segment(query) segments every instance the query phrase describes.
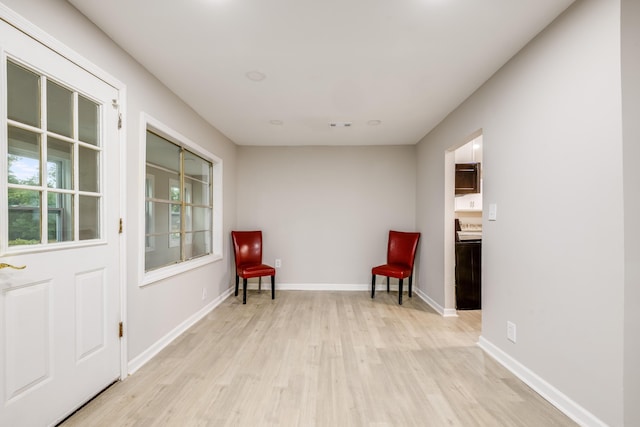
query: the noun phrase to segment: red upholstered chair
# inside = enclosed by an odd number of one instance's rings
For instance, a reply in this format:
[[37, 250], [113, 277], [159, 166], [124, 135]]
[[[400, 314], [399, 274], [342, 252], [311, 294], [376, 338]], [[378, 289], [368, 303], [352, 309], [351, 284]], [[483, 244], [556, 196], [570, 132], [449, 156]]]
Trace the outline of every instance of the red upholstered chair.
[[275, 269], [268, 265], [262, 263], [262, 231], [231, 231], [234, 248], [236, 269], [235, 292], [235, 296], [238, 296], [239, 277], [243, 277], [243, 304], [246, 304], [246, 297], [247, 279], [258, 277], [260, 281], [262, 276], [271, 276], [271, 283], [272, 299], [275, 299]]
[[402, 305], [403, 279], [409, 278], [409, 284], [408, 295], [412, 298], [412, 279], [414, 262], [418, 243], [421, 234], [417, 232], [402, 232], [390, 230], [389, 234], [387, 256], [387, 263], [376, 267], [372, 268], [372, 286], [371, 297], [375, 298], [375, 283], [376, 275], [387, 276], [387, 292], [389, 292], [389, 278], [392, 277], [399, 279], [399, 293], [398, 302]]

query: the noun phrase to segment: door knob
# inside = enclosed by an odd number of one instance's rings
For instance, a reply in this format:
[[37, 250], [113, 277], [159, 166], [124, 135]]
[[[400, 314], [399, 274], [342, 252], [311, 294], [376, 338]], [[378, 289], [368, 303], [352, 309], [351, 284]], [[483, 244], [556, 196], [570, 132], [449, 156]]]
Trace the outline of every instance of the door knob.
[[21, 270], [26, 268], [26, 265], [22, 266], [15, 266], [5, 263], [0, 263], [0, 269], [9, 268], [15, 269], [17, 270]]

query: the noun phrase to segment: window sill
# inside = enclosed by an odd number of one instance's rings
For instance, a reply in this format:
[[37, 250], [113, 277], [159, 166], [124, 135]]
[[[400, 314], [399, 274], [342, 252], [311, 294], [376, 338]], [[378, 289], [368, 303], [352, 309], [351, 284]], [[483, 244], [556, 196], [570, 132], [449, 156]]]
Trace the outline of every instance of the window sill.
[[183, 262], [144, 273], [142, 282], [140, 283], [139, 287], [143, 287], [167, 278], [175, 276], [202, 266], [218, 261], [223, 259], [222, 255], [216, 254], [212, 254]]

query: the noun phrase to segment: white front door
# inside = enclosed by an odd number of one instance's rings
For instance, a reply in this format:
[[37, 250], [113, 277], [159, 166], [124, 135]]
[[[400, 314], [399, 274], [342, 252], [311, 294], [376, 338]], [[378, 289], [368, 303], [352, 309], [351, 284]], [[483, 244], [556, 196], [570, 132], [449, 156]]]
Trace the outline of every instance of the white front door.
[[71, 62], [4, 22], [0, 23], [0, 268], [0, 426], [40, 426], [54, 424], [120, 377], [120, 342], [118, 332], [120, 316], [119, 233], [119, 166], [117, 90]]

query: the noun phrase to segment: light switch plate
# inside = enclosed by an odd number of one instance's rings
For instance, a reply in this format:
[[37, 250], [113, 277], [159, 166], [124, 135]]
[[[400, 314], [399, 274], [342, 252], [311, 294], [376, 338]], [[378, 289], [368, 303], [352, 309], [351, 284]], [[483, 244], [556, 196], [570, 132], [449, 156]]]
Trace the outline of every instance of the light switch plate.
[[489, 204], [489, 208], [488, 219], [490, 221], [496, 221], [497, 219], [497, 205], [495, 204]]

